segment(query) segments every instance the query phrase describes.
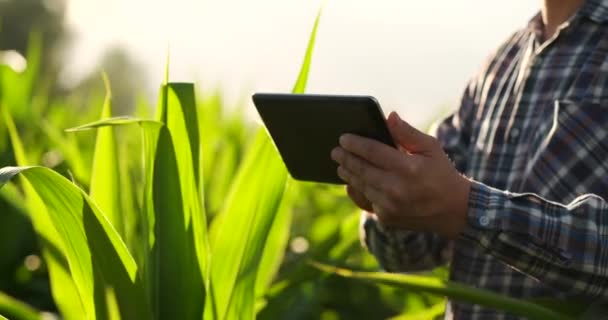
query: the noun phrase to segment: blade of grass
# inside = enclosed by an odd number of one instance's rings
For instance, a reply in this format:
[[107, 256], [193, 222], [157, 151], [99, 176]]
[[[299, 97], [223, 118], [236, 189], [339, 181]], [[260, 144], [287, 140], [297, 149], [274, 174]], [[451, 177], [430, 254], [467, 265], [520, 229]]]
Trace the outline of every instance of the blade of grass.
[[[114, 128], [110, 127], [106, 127], [97, 129], [97, 134], [94, 152], [89, 195], [98, 205], [102, 212], [106, 214], [109, 220], [124, 241], [125, 232], [123, 216], [129, 213], [122, 212], [121, 207], [120, 177], [119, 170], [117, 150], [117, 145]], [[101, 119], [112, 118], [112, 94], [109, 81], [105, 72], [103, 78], [106, 91], [106, 97], [102, 108]]]
[[2, 292], [0, 292], [0, 319], [3, 319], [2, 315], [18, 320], [37, 320], [41, 319], [40, 313], [30, 306], [25, 303], [13, 298]]
[[323, 271], [344, 277], [369, 281], [424, 292], [442, 295], [457, 300], [481, 305], [499, 310], [510, 312], [517, 315], [528, 317], [531, 319], [574, 319], [572, 317], [557, 313], [552, 310], [530, 302], [501, 295], [493, 292], [439, 279], [434, 277], [380, 272], [359, 272], [335, 267], [315, 262], [310, 262], [313, 266]]

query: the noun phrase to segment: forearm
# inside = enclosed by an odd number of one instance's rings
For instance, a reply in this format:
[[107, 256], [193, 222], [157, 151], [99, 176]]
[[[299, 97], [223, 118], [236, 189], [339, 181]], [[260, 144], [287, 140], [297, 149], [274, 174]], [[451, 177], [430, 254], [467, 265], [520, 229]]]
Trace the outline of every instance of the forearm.
[[515, 194], [491, 188], [480, 183], [473, 182], [470, 195], [468, 218], [469, 225], [462, 235], [475, 241], [487, 251], [515, 268], [552, 286], [570, 293], [599, 297], [608, 298], [608, 240], [608, 206], [602, 198], [594, 195], [585, 195], [567, 205], [551, 202], [532, 194]]
[[432, 233], [415, 232], [403, 230], [390, 229], [383, 226], [371, 215], [364, 212], [361, 217], [361, 238], [367, 248], [376, 258], [380, 264], [386, 271], [393, 272], [407, 272], [428, 271], [438, 266], [446, 264], [449, 261], [451, 253], [451, 241]]

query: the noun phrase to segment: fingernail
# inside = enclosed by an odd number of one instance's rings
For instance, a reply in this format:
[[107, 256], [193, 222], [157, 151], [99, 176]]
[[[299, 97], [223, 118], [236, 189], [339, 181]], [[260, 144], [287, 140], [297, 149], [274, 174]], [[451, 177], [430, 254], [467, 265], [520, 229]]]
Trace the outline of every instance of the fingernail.
[[345, 146], [345, 145], [348, 141], [349, 137], [348, 139], [348, 134], [344, 134], [342, 135], [341, 135], [339, 139], [339, 143], [341, 146]]
[[340, 154], [339, 148], [336, 148], [332, 149], [332, 150], [330, 155], [333, 160], [337, 162], [339, 158], [339, 152]]
[[397, 112], [393, 111], [394, 115], [394, 120], [393, 124], [396, 125], [397, 125], [402, 122], [404, 121], [402, 119]]

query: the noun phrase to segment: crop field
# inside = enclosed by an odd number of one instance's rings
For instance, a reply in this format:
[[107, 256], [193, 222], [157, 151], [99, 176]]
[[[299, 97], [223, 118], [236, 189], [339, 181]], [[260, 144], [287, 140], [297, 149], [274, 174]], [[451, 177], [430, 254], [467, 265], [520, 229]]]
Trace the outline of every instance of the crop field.
[[[568, 319], [582, 311], [550, 301], [522, 301], [449, 282], [446, 267], [419, 276], [383, 273], [374, 258], [361, 247], [358, 233], [359, 211], [346, 197], [343, 187], [298, 182], [291, 179], [264, 128], [246, 121], [243, 107], [224, 106], [220, 92], [203, 91], [193, 83], [171, 83], [169, 57], [155, 107], [140, 102], [131, 115], [115, 116], [110, 78], [102, 77], [106, 88], [83, 99], [53, 99], [48, 96], [38, 66], [42, 53], [41, 38], [31, 35], [25, 71], [0, 64], [0, 272], [0, 319], [325, 319], [432, 319], [443, 316], [446, 297], [482, 304], [538, 319]], [[286, 80], [297, 94], [305, 92], [320, 14], [314, 24], [298, 78]]]

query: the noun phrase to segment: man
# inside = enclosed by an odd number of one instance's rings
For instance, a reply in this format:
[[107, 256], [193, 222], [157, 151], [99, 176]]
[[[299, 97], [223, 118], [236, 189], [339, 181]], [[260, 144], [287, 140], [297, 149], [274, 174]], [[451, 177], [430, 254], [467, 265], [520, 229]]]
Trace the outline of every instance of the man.
[[[544, 0], [541, 12], [503, 44], [466, 88], [459, 109], [437, 127], [436, 139], [417, 131], [393, 112], [386, 122], [400, 150], [354, 135], [344, 135], [330, 156], [339, 163], [338, 173], [348, 184], [347, 191], [352, 200], [363, 209], [362, 227], [364, 242], [386, 270], [393, 272], [420, 271], [450, 262], [451, 280], [522, 299], [545, 297], [569, 299], [575, 297], [593, 301], [608, 299], [608, 203], [608, 103], [608, 0]], [[514, 319], [514, 315], [451, 300], [446, 316], [461, 319]]]

